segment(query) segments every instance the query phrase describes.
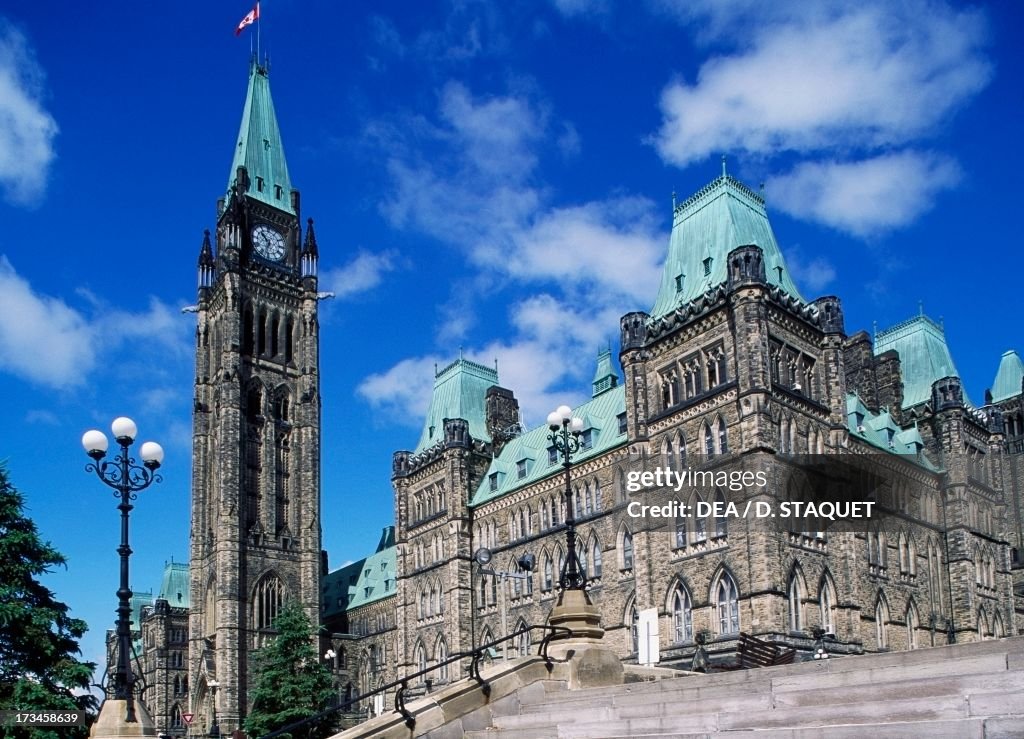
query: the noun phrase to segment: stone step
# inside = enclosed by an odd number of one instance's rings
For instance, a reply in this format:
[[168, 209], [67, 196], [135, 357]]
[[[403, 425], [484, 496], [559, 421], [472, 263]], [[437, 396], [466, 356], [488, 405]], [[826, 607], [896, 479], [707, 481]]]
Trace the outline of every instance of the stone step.
[[827, 705], [827, 707], [786, 707], [756, 714], [746, 712], [720, 713], [718, 717], [718, 728], [725, 730], [745, 729], [750, 730], [776, 728], [797, 728], [842, 725], [948, 720], [969, 718], [967, 700], [962, 696], [945, 696], [923, 701], [913, 699], [879, 700], [857, 703]]
[[[880, 694], [895, 698], [911, 698], [923, 701], [937, 696], [964, 695], [972, 697], [1016, 689], [1024, 691], [1024, 674], [1016, 672], [937, 677], [908, 681], [900, 679], [893, 682], [877, 682], [865, 685], [856, 685], [830, 691], [824, 702], [829, 705], [875, 700]], [[788, 690], [778, 689], [774, 694], [775, 707], [823, 706], [823, 698], [819, 689]]]

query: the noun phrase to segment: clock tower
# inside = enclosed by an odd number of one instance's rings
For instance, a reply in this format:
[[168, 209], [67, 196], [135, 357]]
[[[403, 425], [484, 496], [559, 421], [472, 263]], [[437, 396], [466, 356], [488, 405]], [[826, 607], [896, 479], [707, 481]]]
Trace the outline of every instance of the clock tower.
[[240, 727], [247, 714], [253, 681], [253, 654], [273, 633], [273, 621], [286, 600], [301, 603], [315, 629], [319, 622], [320, 524], [320, 401], [317, 271], [318, 251], [311, 219], [302, 232], [299, 193], [291, 184], [269, 86], [268, 68], [254, 62], [250, 68], [247, 94], [226, 193], [218, 202], [216, 235], [206, 232], [199, 255], [194, 405], [191, 528], [190, 694], [194, 729], [206, 735], [215, 720], [223, 736]]

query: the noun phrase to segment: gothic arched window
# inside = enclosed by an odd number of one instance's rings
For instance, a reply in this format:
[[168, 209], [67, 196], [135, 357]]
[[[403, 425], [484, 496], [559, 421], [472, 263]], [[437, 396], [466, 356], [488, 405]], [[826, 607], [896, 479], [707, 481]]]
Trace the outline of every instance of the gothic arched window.
[[720, 635], [739, 633], [739, 622], [738, 591], [734, 580], [728, 572], [722, 572], [718, 579], [714, 594], [714, 601], [717, 605], [718, 626]]
[[693, 637], [692, 610], [692, 603], [689, 592], [679, 582], [673, 590], [670, 604], [671, 608], [673, 629], [672, 637], [673, 643], [689, 642]]

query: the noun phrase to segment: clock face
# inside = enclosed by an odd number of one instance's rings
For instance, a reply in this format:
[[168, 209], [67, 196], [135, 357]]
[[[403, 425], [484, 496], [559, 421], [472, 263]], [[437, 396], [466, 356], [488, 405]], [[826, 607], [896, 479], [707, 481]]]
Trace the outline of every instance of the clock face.
[[263, 224], [255, 226], [252, 232], [252, 242], [254, 247], [258, 254], [269, 260], [278, 261], [282, 259], [285, 253], [284, 237], [278, 232], [272, 228]]

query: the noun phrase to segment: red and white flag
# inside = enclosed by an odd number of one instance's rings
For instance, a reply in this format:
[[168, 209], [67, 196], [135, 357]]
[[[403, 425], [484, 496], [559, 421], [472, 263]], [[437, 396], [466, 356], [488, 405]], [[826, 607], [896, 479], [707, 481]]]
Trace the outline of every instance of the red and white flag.
[[259, 19], [259, 2], [256, 2], [254, 7], [239, 23], [236, 29], [235, 34], [236, 36], [240, 35], [244, 28], [252, 24]]

